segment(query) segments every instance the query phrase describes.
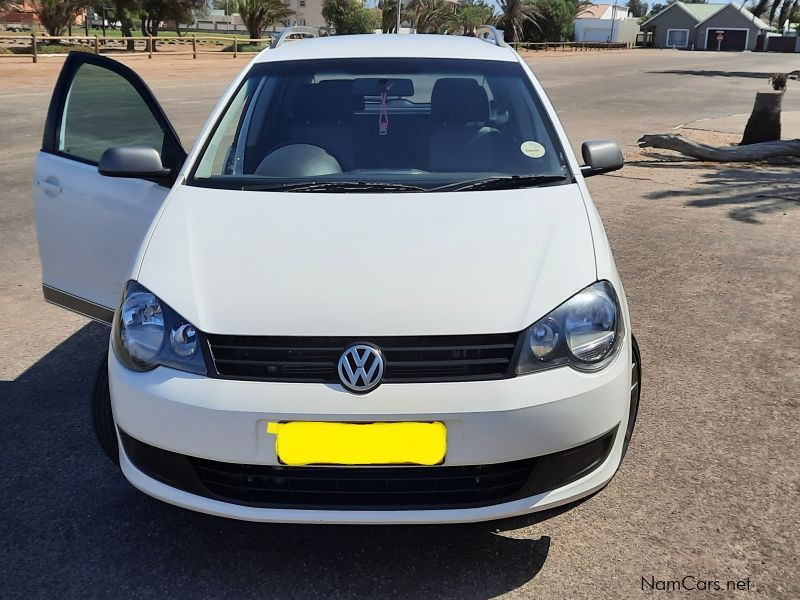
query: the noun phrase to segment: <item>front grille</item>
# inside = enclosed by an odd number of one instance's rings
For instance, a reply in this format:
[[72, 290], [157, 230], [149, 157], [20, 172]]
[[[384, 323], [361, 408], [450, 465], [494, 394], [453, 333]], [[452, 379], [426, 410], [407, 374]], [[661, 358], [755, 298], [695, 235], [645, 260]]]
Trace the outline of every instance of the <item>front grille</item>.
[[337, 363], [343, 351], [353, 343], [368, 342], [380, 348], [386, 361], [382, 383], [396, 383], [501, 379], [512, 376], [516, 347], [520, 337], [520, 333], [476, 335], [379, 337], [368, 338], [336, 337], [281, 337], [208, 335], [210, 354], [218, 376], [225, 378], [271, 381], [330, 383], [338, 382]]
[[200, 459], [189, 459], [200, 481], [213, 494], [237, 503], [257, 506], [318, 508], [343, 507], [353, 508], [376, 507], [387, 509], [400, 509], [410, 507], [439, 507], [478, 506], [500, 502], [518, 493], [529, 477], [536, 459], [492, 465], [441, 467], [362, 467], [357, 468], [317, 467], [281, 467], [224, 463]]

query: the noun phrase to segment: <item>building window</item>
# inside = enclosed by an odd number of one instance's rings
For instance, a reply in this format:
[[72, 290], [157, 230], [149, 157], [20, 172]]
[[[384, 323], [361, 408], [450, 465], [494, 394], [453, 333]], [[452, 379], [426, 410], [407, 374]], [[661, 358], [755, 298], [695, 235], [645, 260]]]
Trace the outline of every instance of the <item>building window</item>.
[[306, 0], [299, 0], [299, 6], [301, 7], [305, 7], [306, 3]]
[[687, 47], [689, 42], [689, 29], [667, 29], [666, 46], [670, 48], [674, 47], [681, 48]]

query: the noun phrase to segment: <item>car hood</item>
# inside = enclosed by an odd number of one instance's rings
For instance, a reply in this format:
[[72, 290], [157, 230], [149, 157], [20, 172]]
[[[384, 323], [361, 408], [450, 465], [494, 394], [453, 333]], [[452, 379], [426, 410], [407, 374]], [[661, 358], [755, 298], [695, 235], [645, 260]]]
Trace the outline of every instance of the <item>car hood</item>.
[[153, 230], [138, 271], [138, 280], [198, 328], [209, 333], [245, 335], [297, 335], [356, 336], [504, 333], [521, 330], [596, 279], [596, 269], [592, 238], [585, 207], [577, 184], [516, 190], [449, 193], [351, 194], [250, 192], [181, 186], [174, 191]]

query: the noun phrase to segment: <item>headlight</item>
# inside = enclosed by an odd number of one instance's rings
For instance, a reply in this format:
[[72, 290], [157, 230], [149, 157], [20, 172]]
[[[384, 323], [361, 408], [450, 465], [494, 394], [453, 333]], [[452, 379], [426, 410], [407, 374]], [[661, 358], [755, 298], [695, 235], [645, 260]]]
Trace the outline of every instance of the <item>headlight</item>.
[[117, 358], [128, 368], [137, 371], [149, 371], [160, 365], [203, 375], [207, 372], [200, 344], [200, 335], [194, 327], [147, 289], [134, 281], [129, 281], [125, 287], [120, 306], [115, 316], [112, 331], [112, 347]]
[[525, 341], [517, 367], [517, 373], [522, 374], [568, 364], [580, 370], [597, 370], [608, 364], [616, 352], [623, 332], [618, 299], [613, 286], [607, 281], [599, 281], [587, 287], [531, 326], [525, 334]]

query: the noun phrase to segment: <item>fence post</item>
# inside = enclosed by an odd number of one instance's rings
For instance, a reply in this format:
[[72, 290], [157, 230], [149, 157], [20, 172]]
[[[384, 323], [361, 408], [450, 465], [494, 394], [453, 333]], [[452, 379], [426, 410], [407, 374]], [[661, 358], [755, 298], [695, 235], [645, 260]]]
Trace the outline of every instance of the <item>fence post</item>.
[[196, 35], [192, 35], [192, 47], [193, 59], [197, 59], [197, 44]]
[[153, 38], [152, 36], [148, 36], [148, 58], [150, 59], [152, 58], [153, 48]]
[[94, 54], [97, 55], [99, 54], [99, 40], [97, 34], [95, 34], [94, 37]]
[[35, 33], [31, 33], [32, 60], [34, 64], [38, 62], [37, 53], [37, 49], [36, 38]]
[[236, 58], [237, 56], [237, 38], [238, 37], [234, 36], [233, 41], [233, 57]]

